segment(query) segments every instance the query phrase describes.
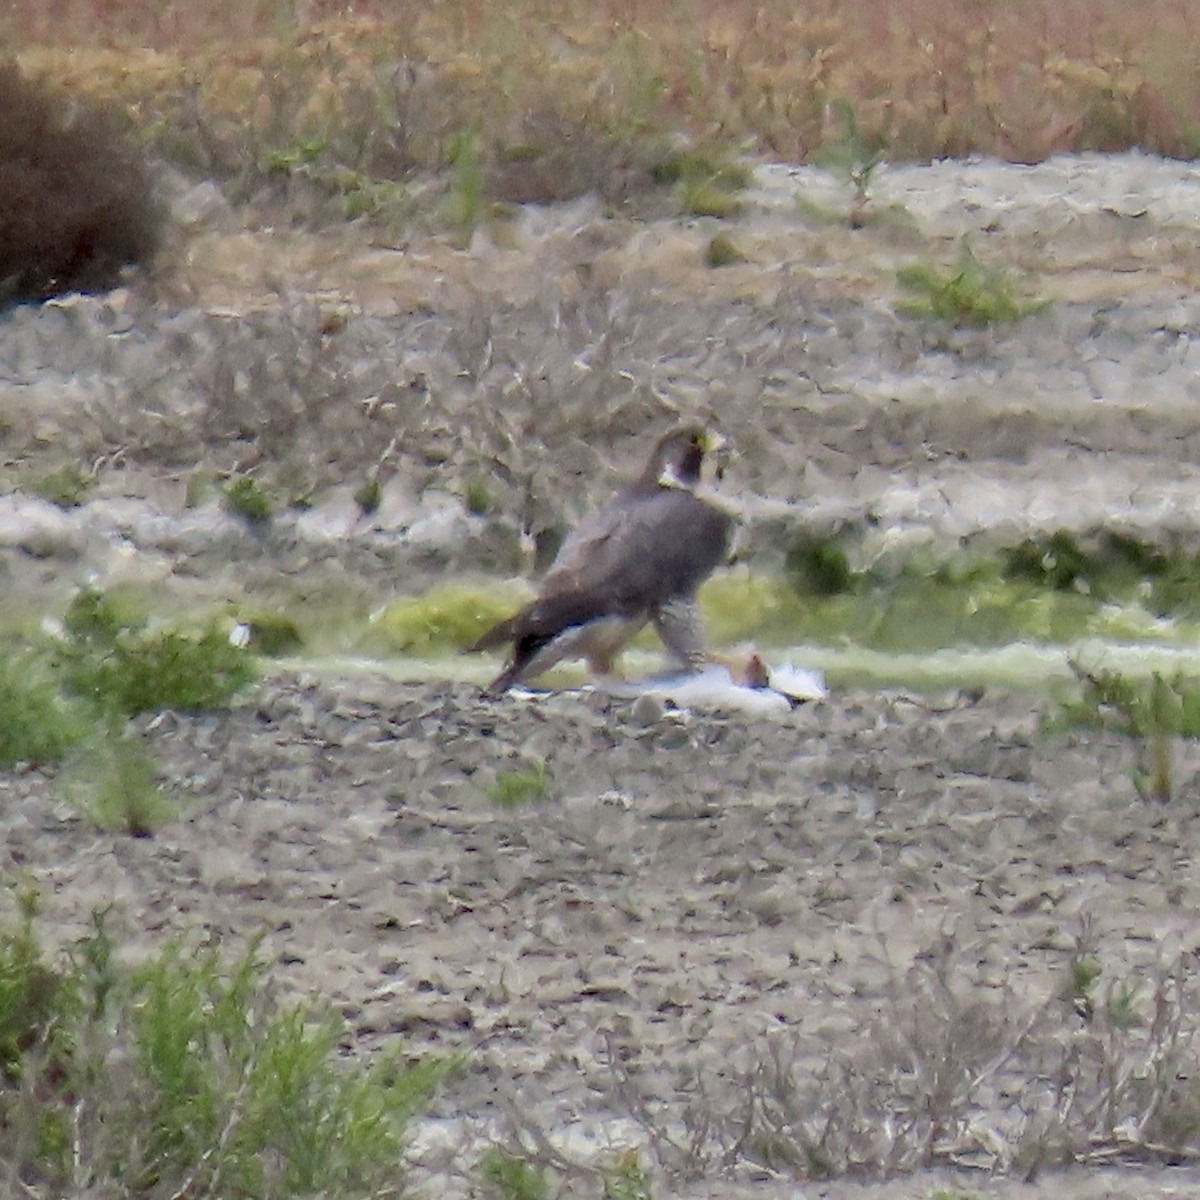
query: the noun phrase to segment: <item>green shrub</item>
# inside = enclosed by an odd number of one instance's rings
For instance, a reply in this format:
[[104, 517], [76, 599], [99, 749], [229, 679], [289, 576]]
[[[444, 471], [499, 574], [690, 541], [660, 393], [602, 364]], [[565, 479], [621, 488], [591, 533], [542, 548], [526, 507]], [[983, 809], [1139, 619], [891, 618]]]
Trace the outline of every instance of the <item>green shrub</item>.
[[549, 1193], [549, 1184], [546, 1170], [521, 1156], [499, 1147], [492, 1147], [483, 1154], [480, 1163], [479, 1174], [485, 1186], [485, 1194], [492, 1200], [545, 1200]]
[[1019, 298], [1017, 282], [1009, 271], [983, 264], [974, 255], [968, 241], [963, 239], [958, 264], [946, 271], [923, 261], [909, 264], [897, 270], [897, 279], [902, 288], [913, 295], [896, 306], [903, 313], [948, 321], [960, 326], [982, 326], [1016, 321], [1047, 306], [1050, 302], [1044, 299], [1024, 301]]
[[462, 587], [433, 588], [422, 596], [393, 601], [371, 619], [373, 624], [395, 650], [415, 654], [460, 650], [476, 641], [494, 624], [511, 615], [517, 604], [500, 589], [487, 590]]
[[1079, 697], [1063, 702], [1058, 713], [1047, 723], [1052, 727], [1078, 727], [1116, 730], [1131, 738], [1137, 746], [1137, 760], [1133, 776], [1136, 789], [1143, 799], [1166, 802], [1172, 799], [1175, 791], [1174, 748], [1179, 737], [1200, 737], [1200, 681], [1177, 675], [1170, 679], [1155, 671], [1148, 679], [1135, 678], [1113, 670], [1089, 670], [1076, 662], [1070, 664], [1080, 685]]
[[32, 655], [0, 655], [0, 767], [10, 767], [19, 762], [43, 764], [59, 761], [87, 735], [88, 723], [80, 709], [63, 698], [42, 663]]
[[122, 612], [114, 600], [90, 588], [78, 593], [65, 616], [66, 637], [58, 650], [58, 666], [68, 692], [95, 703], [100, 709], [130, 715], [152, 710], [203, 711], [225, 707], [235, 694], [255, 678], [253, 659], [245, 649], [233, 644], [228, 635], [213, 628], [195, 636], [172, 630], [152, 631], [142, 621]]
[[177, 807], [157, 783], [155, 765], [137, 741], [114, 731], [81, 760], [74, 780], [66, 791], [85, 817], [105, 832], [138, 837], [150, 837], [177, 814]]
[[231, 480], [223, 489], [223, 502], [227, 510], [253, 524], [259, 524], [270, 520], [273, 510], [271, 500], [260, 483], [251, 476], [243, 475]]
[[494, 781], [487, 789], [488, 797], [500, 808], [518, 808], [546, 799], [550, 790], [550, 778], [546, 763], [541, 760], [532, 760], [525, 769], [498, 772]]
[[398, 1052], [378, 1055], [367, 1068], [346, 1064], [337, 1049], [346, 1032], [342, 1020], [298, 1006], [280, 1006], [270, 996], [253, 948], [227, 966], [217, 948], [170, 944], [133, 971], [122, 970], [102, 915], [73, 953], [49, 962], [32, 930], [35, 901], [25, 896], [16, 930], [0, 932], [0, 1131], [0, 1174], [27, 1182], [31, 1194], [75, 1192], [123, 1196], [364, 1197], [401, 1194], [405, 1127], [423, 1108], [450, 1064], [433, 1060], [407, 1066]]

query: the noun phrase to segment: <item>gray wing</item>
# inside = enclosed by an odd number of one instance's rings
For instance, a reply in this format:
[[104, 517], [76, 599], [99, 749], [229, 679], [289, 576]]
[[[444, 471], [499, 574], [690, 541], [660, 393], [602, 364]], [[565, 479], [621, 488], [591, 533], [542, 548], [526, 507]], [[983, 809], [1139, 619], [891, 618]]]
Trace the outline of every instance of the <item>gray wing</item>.
[[722, 560], [728, 547], [731, 520], [724, 512], [682, 489], [664, 489], [649, 493], [626, 493], [580, 524], [567, 538], [539, 590], [542, 596], [585, 593], [594, 595], [600, 607], [626, 612], [656, 606], [678, 596], [690, 595]]

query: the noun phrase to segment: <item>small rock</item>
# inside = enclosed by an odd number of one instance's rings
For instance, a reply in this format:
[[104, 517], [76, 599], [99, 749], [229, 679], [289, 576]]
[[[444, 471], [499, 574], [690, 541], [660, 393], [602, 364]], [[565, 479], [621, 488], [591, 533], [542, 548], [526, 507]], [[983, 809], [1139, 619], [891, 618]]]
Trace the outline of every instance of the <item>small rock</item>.
[[659, 697], [647, 693], [638, 697], [633, 703], [630, 709], [630, 718], [633, 723], [643, 727], [647, 727], [658, 723], [663, 717], [665, 713], [664, 704]]

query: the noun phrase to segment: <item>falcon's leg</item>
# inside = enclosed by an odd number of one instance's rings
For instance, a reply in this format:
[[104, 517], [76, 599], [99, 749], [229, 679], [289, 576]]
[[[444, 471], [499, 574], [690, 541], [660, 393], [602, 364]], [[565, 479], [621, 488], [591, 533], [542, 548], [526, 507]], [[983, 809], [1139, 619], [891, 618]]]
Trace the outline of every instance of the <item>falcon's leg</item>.
[[705, 634], [702, 616], [695, 598], [670, 601], [658, 609], [651, 618], [658, 635], [671, 655], [690, 671], [697, 672], [704, 668], [709, 660], [705, 650]]
[[630, 618], [614, 618], [610, 617], [587, 626], [583, 650], [590, 674], [601, 679], [622, 679], [615, 665], [617, 657], [646, 624], [646, 619]]

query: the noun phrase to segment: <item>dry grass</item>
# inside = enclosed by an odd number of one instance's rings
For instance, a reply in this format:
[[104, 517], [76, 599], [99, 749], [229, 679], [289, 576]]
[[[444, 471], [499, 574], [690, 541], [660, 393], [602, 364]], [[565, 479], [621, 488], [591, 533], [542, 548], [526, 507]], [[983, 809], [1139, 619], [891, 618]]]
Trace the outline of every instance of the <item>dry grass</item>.
[[986, 988], [971, 984], [968, 957], [947, 940], [920, 956], [909, 972], [895, 977], [881, 1013], [831, 1050], [784, 1033], [763, 1037], [724, 1079], [696, 1077], [681, 1115], [649, 1098], [616, 1052], [611, 1054], [616, 1101], [639, 1122], [660, 1165], [673, 1178], [708, 1177], [744, 1164], [773, 1177], [893, 1176], [942, 1165], [1033, 1177], [1043, 1170], [1081, 1163], [1183, 1163], [1200, 1159], [1200, 1098], [1194, 1082], [1199, 1065], [1195, 1042], [1200, 1012], [1194, 967], [1185, 958], [1148, 972], [1124, 971], [1092, 954], [1086, 922], [1075, 953], [1063, 957], [1060, 989], [1047, 999], [1029, 997], [1010, 987]]
[[381, 0], [353, 5], [317, 0], [297, 10], [273, 0], [230, 8], [217, 0], [160, 4], [143, 0], [18, 0], [7, 7], [0, 29], [29, 68], [129, 105], [153, 142], [185, 165], [261, 188], [263, 156], [305, 145], [343, 170], [327, 172], [326, 185], [347, 188], [346, 167], [374, 179], [400, 179], [413, 170], [445, 166], [464, 132], [478, 131], [496, 192], [515, 198], [558, 198], [561, 178], [570, 191], [641, 168], [635, 155], [611, 148], [635, 145], [646, 135], [683, 130], [697, 140], [802, 161], [839, 136], [838, 106], [850, 105], [865, 136], [881, 138], [893, 159], [987, 152], [1026, 162], [1059, 150], [1141, 147], [1170, 154], [1192, 154], [1200, 124], [1200, 75], [1187, 49], [1200, 41], [1200, 11], [1180, 0], [1150, 0], [1136, 9], [1112, 0], [870, 0], [850, 7], [835, 0], [675, 0], [671, 3], [607, 0], [591, 5], [532, 0], [493, 6], [472, 0], [430, 6], [418, 0]]

